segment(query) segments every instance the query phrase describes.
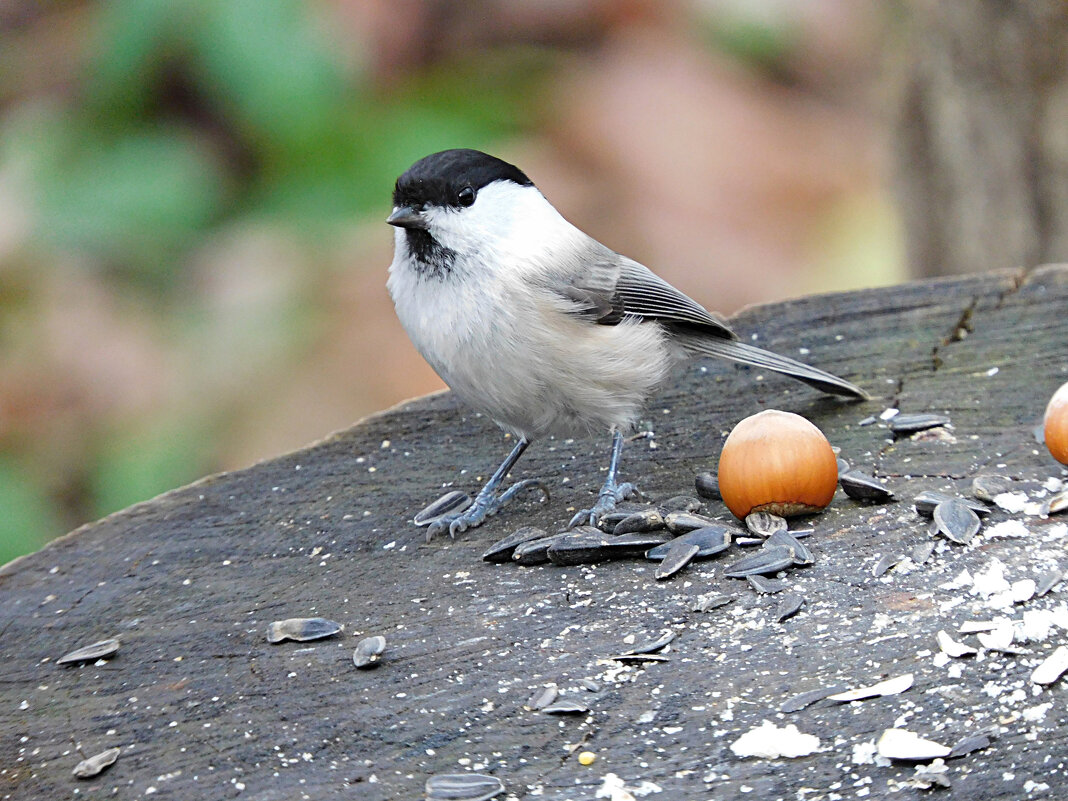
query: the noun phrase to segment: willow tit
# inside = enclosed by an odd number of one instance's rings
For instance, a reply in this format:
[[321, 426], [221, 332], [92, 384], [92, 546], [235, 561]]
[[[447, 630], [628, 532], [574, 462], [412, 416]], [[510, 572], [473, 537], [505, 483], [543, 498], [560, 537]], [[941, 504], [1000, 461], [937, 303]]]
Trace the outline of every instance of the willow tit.
[[849, 382], [796, 361], [738, 341], [724, 321], [638, 263], [609, 249], [565, 220], [519, 168], [477, 150], [457, 149], [432, 154], [416, 162], [396, 181], [388, 224], [395, 226], [395, 250], [387, 284], [401, 322], [419, 352], [463, 401], [518, 437], [515, 447], [465, 511], [433, 520], [427, 538], [447, 529], [452, 535], [482, 523], [524, 489], [542, 484], [529, 478], [499, 492], [506, 475], [533, 439], [547, 435], [573, 435], [610, 429], [614, 438], [607, 478], [594, 505], [574, 515], [569, 526], [596, 521], [635, 490], [632, 484], [616, 482], [623, 432], [633, 427], [645, 403], [679, 361], [709, 355], [781, 372], [835, 395], [866, 399], [866, 393]]

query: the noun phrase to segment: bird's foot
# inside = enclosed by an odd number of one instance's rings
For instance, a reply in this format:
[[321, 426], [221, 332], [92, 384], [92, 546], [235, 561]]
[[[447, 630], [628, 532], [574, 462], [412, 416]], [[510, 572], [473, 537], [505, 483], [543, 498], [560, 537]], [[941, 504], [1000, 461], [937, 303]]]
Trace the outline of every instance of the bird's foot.
[[550, 498], [548, 489], [539, 479], [526, 479], [515, 483], [502, 493], [481, 491], [473, 503], [462, 512], [455, 514], [447, 514], [437, 518], [430, 523], [425, 537], [428, 544], [434, 537], [447, 531], [452, 538], [468, 529], [479, 526], [489, 517], [497, 513], [521, 492], [532, 487], [536, 488], [544, 494], [546, 501]]
[[605, 483], [599, 493], [598, 500], [591, 508], [582, 510], [574, 515], [568, 524], [568, 528], [586, 524], [596, 526], [600, 518], [614, 510], [617, 503], [630, 497], [639, 492], [631, 482], [617, 484], [612, 478]]

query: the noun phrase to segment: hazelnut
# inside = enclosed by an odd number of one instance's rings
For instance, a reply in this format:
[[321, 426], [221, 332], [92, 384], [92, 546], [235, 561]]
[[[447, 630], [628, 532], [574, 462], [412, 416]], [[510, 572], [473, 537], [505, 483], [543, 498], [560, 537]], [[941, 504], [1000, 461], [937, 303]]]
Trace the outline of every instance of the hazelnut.
[[818, 512], [830, 503], [838, 483], [837, 459], [826, 437], [815, 425], [797, 414], [775, 410], [766, 410], [739, 421], [726, 440], [719, 461], [719, 488], [724, 501], [733, 514], [743, 519], [753, 511], [766, 511], [784, 517]]

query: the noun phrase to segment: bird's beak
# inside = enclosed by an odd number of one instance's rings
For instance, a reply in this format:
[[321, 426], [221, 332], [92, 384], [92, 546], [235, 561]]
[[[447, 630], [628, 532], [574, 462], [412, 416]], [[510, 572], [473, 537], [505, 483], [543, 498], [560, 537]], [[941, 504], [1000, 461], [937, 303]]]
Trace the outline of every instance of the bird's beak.
[[427, 229], [427, 222], [423, 213], [410, 206], [400, 206], [395, 208], [387, 219], [387, 223], [398, 227], [410, 229]]

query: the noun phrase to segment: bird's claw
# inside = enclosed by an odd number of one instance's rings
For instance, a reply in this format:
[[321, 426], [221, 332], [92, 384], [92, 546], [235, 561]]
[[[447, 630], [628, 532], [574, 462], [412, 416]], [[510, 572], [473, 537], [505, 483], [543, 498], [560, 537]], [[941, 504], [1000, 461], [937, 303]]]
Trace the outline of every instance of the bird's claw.
[[617, 503], [628, 498], [638, 492], [635, 486], [628, 481], [618, 485], [613, 482], [604, 486], [599, 493], [598, 500], [593, 507], [579, 511], [571, 519], [568, 524], [569, 529], [579, 525], [589, 524], [596, 527], [600, 518], [614, 510]]
[[550, 496], [548, 488], [539, 479], [524, 479], [514, 484], [500, 494], [491, 493], [486, 495], [479, 494], [472, 505], [459, 514], [442, 516], [429, 525], [426, 536], [427, 544], [436, 536], [448, 531], [450, 538], [455, 538], [457, 534], [480, 525], [489, 517], [497, 513], [521, 492], [532, 487], [539, 489], [548, 501]]

